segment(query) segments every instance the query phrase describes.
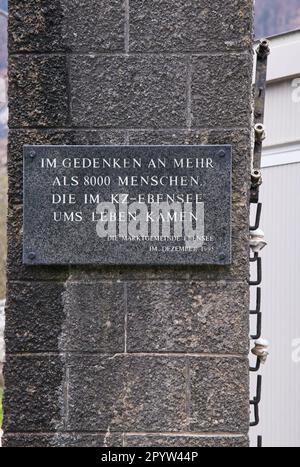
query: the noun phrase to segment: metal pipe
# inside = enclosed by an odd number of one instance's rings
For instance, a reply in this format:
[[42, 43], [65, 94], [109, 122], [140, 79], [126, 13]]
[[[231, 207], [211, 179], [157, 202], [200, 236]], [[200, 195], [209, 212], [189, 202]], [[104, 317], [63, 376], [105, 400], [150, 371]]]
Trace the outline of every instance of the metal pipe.
[[256, 365], [253, 367], [250, 366], [249, 371], [251, 372], [255, 372], [259, 371], [261, 364], [261, 362], [259, 358], [257, 357], [256, 361]]
[[262, 436], [261, 435], [257, 437], [257, 447], [260, 448], [262, 447]]
[[255, 258], [251, 258], [250, 261], [252, 262], [256, 262], [257, 264], [257, 276], [256, 280], [249, 280], [249, 285], [252, 286], [257, 286], [261, 284], [262, 280], [262, 269], [261, 258], [259, 257]]
[[[253, 226], [250, 226], [250, 231], [253, 231], [258, 229], [259, 227], [261, 215], [262, 207], [262, 203], [258, 203], [256, 212], [255, 223]], [[255, 175], [253, 172], [253, 181], [255, 176], [256, 177], [259, 175], [255, 173]]]
[[[268, 39], [262, 39], [259, 44], [256, 50], [257, 59], [256, 64], [256, 75], [254, 89], [254, 114], [255, 136], [255, 141], [253, 159], [253, 171], [260, 171], [261, 165], [262, 142], [265, 137], [265, 130], [263, 125], [264, 121], [267, 72], [268, 55], [270, 54], [270, 45]], [[255, 183], [255, 180], [252, 180], [250, 196], [251, 203], [258, 203], [259, 187], [261, 180], [259, 184]]]

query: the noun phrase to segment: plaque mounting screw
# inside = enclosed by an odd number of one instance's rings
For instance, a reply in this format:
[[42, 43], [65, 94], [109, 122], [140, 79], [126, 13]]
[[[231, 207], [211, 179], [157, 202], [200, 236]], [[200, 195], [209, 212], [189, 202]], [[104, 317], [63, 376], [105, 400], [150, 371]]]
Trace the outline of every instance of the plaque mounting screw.
[[222, 261], [226, 259], [226, 257], [225, 252], [224, 254], [223, 252], [219, 254], [219, 259]]
[[30, 158], [33, 158], [31, 159], [35, 158], [36, 154], [35, 151], [31, 151], [29, 154]]
[[218, 151], [217, 155], [221, 158], [225, 157], [226, 153], [224, 150], [219, 150], [221, 151]]
[[37, 255], [33, 252], [31, 252], [28, 254], [28, 258], [31, 260], [34, 260], [36, 256]]

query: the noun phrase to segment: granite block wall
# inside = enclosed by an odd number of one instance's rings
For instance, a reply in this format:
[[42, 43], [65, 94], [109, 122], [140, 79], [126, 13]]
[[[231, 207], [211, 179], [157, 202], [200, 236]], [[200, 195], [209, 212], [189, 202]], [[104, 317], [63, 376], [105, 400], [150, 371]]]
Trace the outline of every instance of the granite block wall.
[[[246, 446], [249, 421], [248, 366], [248, 255], [252, 53], [252, 0], [36, 0], [9, 0], [9, 91], [10, 131], [9, 138], [8, 293], [6, 309], [6, 338], [4, 446]], [[209, 267], [35, 267], [22, 265], [22, 148], [24, 144], [224, 144], [233, 145], [233, 262], [231, 266]]]

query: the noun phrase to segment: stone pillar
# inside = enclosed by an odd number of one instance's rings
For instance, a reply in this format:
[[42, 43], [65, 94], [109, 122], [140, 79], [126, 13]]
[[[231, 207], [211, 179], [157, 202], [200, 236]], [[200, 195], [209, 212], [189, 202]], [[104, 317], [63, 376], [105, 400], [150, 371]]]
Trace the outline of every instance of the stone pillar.
[[[9, 90], [10, 126], [9, 146], [8, 291], [6, 311], [6, 341], [4, 446], [247, 446], [249, 418], [248, 367], [248, 204], [251, 133], [252, 21], [252, 0], [152, 0], [10, 0], [9, 26], [10, 76]], [[23, 266], [22, 261], [22, 148], [24, 144], [233, 144], [233, 262], [231, 266], [199, 267], [57, 267]]]

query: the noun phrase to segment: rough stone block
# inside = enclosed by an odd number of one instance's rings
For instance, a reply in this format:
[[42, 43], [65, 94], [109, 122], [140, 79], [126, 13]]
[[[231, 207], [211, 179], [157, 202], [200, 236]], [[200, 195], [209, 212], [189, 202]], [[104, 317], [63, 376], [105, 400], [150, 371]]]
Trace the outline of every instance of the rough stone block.
[[224, 282], [210, 283], [167, 281], [163, 282], [153, 281], [151, 282], [133, 282], [128, 284], [128, 310], [127, 347], [129, 352], [188, 352], [211, 353], [236, 353], [247, 354], [249, 343], [247, 335], [248, 331], [247, 319], [249, 298], [248, 293], [249, 286], [245, 283], [228, 283]]
[[176, 448], [183, 447], [193, 447], [197, 448], [206, 447], [249, 447], [249, 442], [247, 436], [199, 436], [191, 433], [190, 435], [161, 435], [157, 434], [139, 435], [125, 435], [125, 447], [172, 447]]
[[252, 46], [252, 25], [253, 9], [252, 0], [225, 0], [221, 2], [217, 0], [201, 0], [196, 2], [192, 0], [179, 0], [175, 2], [171, 0], [156, 0], [152, 1], [130, 0], [130, 51], [151, 51], [188, 52], [229, 50], [243, 48]]
[[251, 96], [252, 62], [250, 53], [244, 53], [242, 54], [236, 54], [204, 56], [195, 56], [192, 58], [191, 85], [191, 94], [192, 128], [199, 126], [213, 128], [242, 126], [249, 127], [251, 119]]
[[140, 357], [128, 355], [116, 356], [102, 357], [74, 357], [69, 365], [69, 412], [68, 429], [72, 431], [119, 431], [178, 431], [186, 429], [186, 401], [185, 378], [185, 361], [181, 358], [145, 356]]
[[70, 73], [72, 98], [71, 103], [72, 122], [74, 126], [111, 127], [133, 128], [138, 127], [176, 127], [185, 126], [186, 116], [186, 67], [185, 60], [178, 56], [136, 56], [84, 56], [77, 56], [71, 59]]
[[56, 282], [40, 282], [30, 283], [10, 282], [6, 312], [6, 324], [5, 331], [8, 353], [53, 352], [59, 352], [59, 340], [62, 332], [62, 328], [65, 318], [65, 312], [63, 308], [63, 297], [64, 285]]
[[5, 401], [4, 420], [5, 432], [9, 433], [14, 432], [51, 432], [56, 430], [60, 423], [62, 418], [62, 399], [63, 363], [61, 357], [57, 356], [13, 356], [7, 355], [4, 369], [5, 383]]
[[123, 0], [91, 0], [87, 1], [77, 0], [26, 0], [26, 8], [24, 8], [24, 2], [19, 0], [10, 0], [9, 40], [11, 51], [42, 52], [87, 50], [88, 51], [124, 51], [124, 23], [125, 19], [124, 4]]
[[13, 434], [4, 434], [3, 443], [3, 447], [122, 447], [122, 434], [110, 433], [106, 434], [104, 433], [88, 434], [76, 433], [68, 434], [60, 432], [49, 434], [27, 434], [23, 433]]
[[[246, 446], [249, 417], [248, 362], [246, 356], [200, 356], [198, 352], [246, 353], [248, 328], [248, 291], [249, 251], [248, 198], [250, 171], [250, 135], [244, 128], [251, 128], [251, 110], [252, 46], [251, 42], [252, 0], [198, 0], [129, 1], [129, 28], [127, 27], [124, 0], [27, 0], [11, 0], [9, 29], [11, 58], [10, 78], [9, 243], [8, 273], [9, 285], [5, 406], [4, 445], [19, 446], [139, 446]], [[130, 144], [166, 144], [173, 143], [233, 144], [233, 263], [230, 267], [82, 268], [23, 267], [21, 259], [22, 238], [22, 144]], [[52, 130], [65, 127], [91, 128], [90, 131]], [[29, 131], [16, 130], [27, 127], [46, 129]], [[228, 292], [223, 303], [221, 298], [222, 290]], [[28, 355], [34, 351], [46, 352], [41, 355]], [[129, 29], [129, 44], [123, 34]], [[179, 356], [177, 351], [190, 352], [185, 356]], [[124, 54], [126, 44], [132, 54]], [[230, 128], [222, 132], [211, 128]], [[103, 133], [94, 128], [108, 128]], [[57, 355], [59, 349], [68, 355]], [[139, 355], [126, 352], [145, 352]]]
[[37, 55], [33, 56], [23, 55], [12, 56], [10, 60], [10, 83], [9, 87], [10, 111], [10, 128], [17, 127], [33, 127], [37, 126], [46, 127], [60, 127], [66, 125], [68, 121], [68, 103], [67, 80], [66, 58], [61, 56], [47, 56]]
[[22, 231], [23, 227], [23, 205], [18, 205], [13, 208], [8, 208], [8, 224], [7, 231], [9, 246], [7, 257], [7, 267], [6, 269], [8, 280], [56, 280], [63, 281], [67, 279], [68, 275], [68, 267], [51, 267], [47, 266], [38, 268], [30, 266], [24, 266], [22, 262], [22, 243], [23, 235]]
[[247, 433], [249, 428], [249, 368], [248, 359], [227, 358], [192, 358], [190, 361], [189, 376], [190, 382], [190, 431], [207, 432]]
[[67, 282], [65, 285], [65, 290], [63, 299], [64, 303], [64, 308], [67, 318], [64, 328], [64, 334], [61, 339], [61, 346], [68, 351], [87, 352], [114, 353], [120, 353], [124, 352], [125, 340], [125, 306], [126, 308], [124, 289], [124, 284], [120, 283], [106, 281], [108, 282], [82, 283], [77, 283]]

